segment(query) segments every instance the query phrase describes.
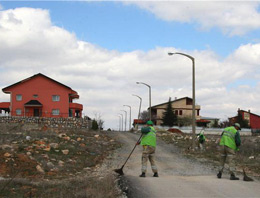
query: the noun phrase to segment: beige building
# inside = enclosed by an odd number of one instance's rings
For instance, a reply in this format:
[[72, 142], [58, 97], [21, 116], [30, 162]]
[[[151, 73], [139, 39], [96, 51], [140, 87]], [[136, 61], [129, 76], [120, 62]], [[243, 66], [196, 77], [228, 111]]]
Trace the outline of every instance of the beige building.
[[[173, 110], [178, 117], [192, 117], [192, 98], [186, 97], [178, 99], [171, 101], [172, 107]], [[157, 105], [151, 107], [152, 111], [152, 120], [155, 121], [156, 126], [157, 125], [161, 125], [162, 123], [163, 114], [167, 108], [168, 102], [164, 103]], [[200, 112], [200, 105], [195, 105], [195, 112], [196, 120], [200, 120], [201, 119]]]

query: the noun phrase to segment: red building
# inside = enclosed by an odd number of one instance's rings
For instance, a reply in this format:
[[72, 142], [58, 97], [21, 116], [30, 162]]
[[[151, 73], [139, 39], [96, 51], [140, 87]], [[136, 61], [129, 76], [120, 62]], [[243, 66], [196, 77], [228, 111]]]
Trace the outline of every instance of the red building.
[[10, 113], [11, 116], [22, 116], [53, 117], [82, 117], [83, 104], [73, 103], [73, 99], [78, 99], [79, 97], [78, 93], [69, 87], [46, 76], [40, 73], [35, 75], [11, 85], [6, 87], [2, 89], [3, 93], [10, 94], [10, 102], [4, 102], [0, 103], [0, 109]]
[[[249, 109], [249, 111], [246, 111], [238, 109], [238, 113], [240, 113], [241, 114], [243, 119], [248, 121], [248, 123], [252, 130], [253, 129], [260, 129], [260, 116], [255, 114], [251, 113]], [[237, 116], [230, 118], [229, 119], [231, 123], [235, 123], [237, 119]]]

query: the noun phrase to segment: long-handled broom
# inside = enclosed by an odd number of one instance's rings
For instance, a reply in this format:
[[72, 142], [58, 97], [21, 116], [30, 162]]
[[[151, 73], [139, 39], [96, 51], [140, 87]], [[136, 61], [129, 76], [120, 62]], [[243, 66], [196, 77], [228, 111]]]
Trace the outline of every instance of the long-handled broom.
[[123, 170], [124, 167], [131, 155], [135, 149], [140, 140], [142, 136], [142, 133], [138, 140], [131, 152], [125, 162], [120, 169], [115, 169], [114, 171], [120, 175], [124, 175]]

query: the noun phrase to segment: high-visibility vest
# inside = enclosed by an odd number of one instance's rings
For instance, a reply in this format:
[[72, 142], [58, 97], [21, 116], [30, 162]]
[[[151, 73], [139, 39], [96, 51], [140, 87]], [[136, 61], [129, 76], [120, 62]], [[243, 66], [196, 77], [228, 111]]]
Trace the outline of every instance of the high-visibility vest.
[[143, 134], [141, 141], [141, 145], [144, 145], [156, 147], [156, 132], [154, 128], [150, 126], [149, 129], [150, 127], [150, 132], [146, 133], [148, 134]]
[[235, 128], [236, 127], [230, 126], [232, 127], [228, 127], [224, 129], [220, 142], [220, 145], [224, 145], [234, 150], [237, 150], [236, 141], [235, 143], [235, 138], [237, 131]]

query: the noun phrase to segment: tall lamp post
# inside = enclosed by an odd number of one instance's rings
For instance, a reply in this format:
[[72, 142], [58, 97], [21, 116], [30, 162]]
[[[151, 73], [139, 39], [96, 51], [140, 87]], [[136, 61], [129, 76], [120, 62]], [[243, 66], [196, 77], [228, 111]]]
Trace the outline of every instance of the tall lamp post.
[[121, 120], [121, 128], [123, 132], [123, 114], [119, 114], [122, 119]]
[[123, 110], [120, 110], [125, 112], [125, 130], [126, 132], [126, 128], [127, 116], [127, 111]]
[[151, 86], [145, 83], [141, 82], [136, 82], [136, 84], [142, 84], [148, 87], [149, 89], [149, 120], [152, 120], [151, 111]]
[[120, 130], [121, 120], [121, 116], [118, 115], [119, 119], [119, 132]]
[[122, 106], [126, 106], [130, 108], [130, 112], [129, 125], [129, 132], [131, 129], [131, 106], [129, 105], [124, 105]]
[[141, 109], [142, 99], [140, 96], [132, 94], [134, 96], [138, 97], [140, 100], [139, 111], [138, 115], [138, 119], [140, 119], [140, 113]]
[[173, 53], [169, 52], [168, 55], [172, 55], [176, 54], [185, 56], [192, 60], [192, 97], [193, 101], [192, 106], [192, 147], [194, 150], [195, 146], [195, 133], [196, 129], [195, 112], [195, 61], [194, 57], [191, 56], [186, 54], [177, 52]]

